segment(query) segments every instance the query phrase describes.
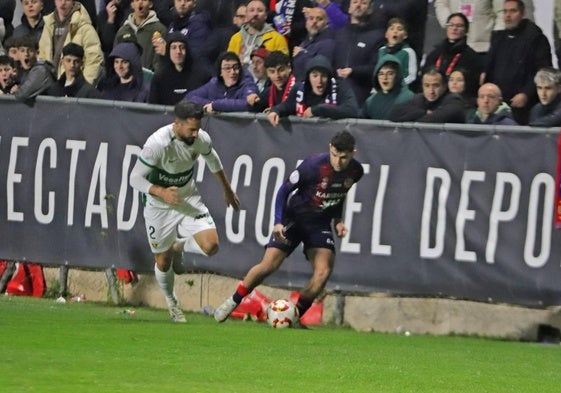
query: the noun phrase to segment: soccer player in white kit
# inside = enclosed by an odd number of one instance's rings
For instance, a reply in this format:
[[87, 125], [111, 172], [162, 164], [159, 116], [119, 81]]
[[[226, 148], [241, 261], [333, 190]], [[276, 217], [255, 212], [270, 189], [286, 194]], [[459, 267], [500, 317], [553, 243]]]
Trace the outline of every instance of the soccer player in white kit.
[[155, 278], [165, 297], [172, 322], [187, 322], [174, 292], [174, 282], [175, 272], [180, 273], [182, 251], [209, 256], [217, 254], [219, 242], [215, 224], [197, 189], [193, 179], [194, 164], [201, 155], [223, 189], [224, 197], [227, 205], [239, 210], [240, 203], [225, 174], [219, 157], [212, 144], [209, 134], [200, 128], [203, 115], [203, 107], [191, 101], [181, 100], [174, 108], [174, 122], [159, 129], [148, 138], [130, 176], [130, 185], [144, 194], [144, 217], [149, 243], [155, 258]]

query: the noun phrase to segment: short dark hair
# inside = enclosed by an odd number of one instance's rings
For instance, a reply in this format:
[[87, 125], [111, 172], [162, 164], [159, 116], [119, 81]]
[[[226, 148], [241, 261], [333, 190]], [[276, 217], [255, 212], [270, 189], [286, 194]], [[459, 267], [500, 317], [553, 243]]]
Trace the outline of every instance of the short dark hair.
[[344, 152], [353, 152], [355, 149], [355, 139], [351, 133], [347, 130], [343, 130], [335, 134], [331, 139], [330, 143], [333, 147], [339, 151]]
[[395, 24], [399, 24], [402, 25], [406, 33], [407, 31], [408, 33], [408, 26], [404, 19], [403, 19], [399, 17], [393, 17], [388, 21], [387, 26], [387, 28]]
[[516, 2], [517, 4], [518, 9], [523, 12], [525, 11], [525, 2], [524, 4], [523, 0], [504, 0], [504, 3], [509, 2]]
[[69, 43], [63, 47], [62, 52], [63, 56], [67, 56], [69, 55], [77, 57], [81, 59], [83, 59], [84, 55], [84, 50], [82, 46], [78, 44], [71, 42]]
[[273, 67], [277, 67], [283, 65], [290, 65], [291, 61], [290, 56], [280, 51], [272, 51], [265, 57], [264, 64], [265, 68]]
[[24, 35], [26, 36], [21, 36], [17, 43], [18, 43], [18, 47], [23, 47], [30, 48], [36, 50], [40, 49], [39, 48], [39, 44], [38, 40], [35, 36], [29, 35]]
[[15, 63], [14, 59], [7, 55], [0, 55], [0, 65], [8, 65], [12, 67], [13, 68], [15, 68]]
[[441, 70], [437, 67], [433, 65], [431, 65], [424, 68], [421, 76], [423, 77], [426, 75], [440, 75], [443, 83], [446, 82], [447, 79]]
[[175, 105], [174, 110], [174, 114], [177, 119], [183, 120], [190, 119], [194, 119], [201, 120], [204, 115], [203, 107], [199, 104], [193, 101], [187, 100], [181, 100]]

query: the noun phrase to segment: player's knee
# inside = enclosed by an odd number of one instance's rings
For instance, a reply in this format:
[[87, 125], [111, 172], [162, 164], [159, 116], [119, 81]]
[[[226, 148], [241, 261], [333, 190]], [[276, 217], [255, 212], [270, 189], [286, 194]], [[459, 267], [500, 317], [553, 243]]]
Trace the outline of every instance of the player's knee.
[[218, 252], [219, 248], [219, 244], [217, 243], [212, 242], [212, 243], [203, 244], [201, 247], [202, 251], [208, 256], [212, 256], [216, 254]]

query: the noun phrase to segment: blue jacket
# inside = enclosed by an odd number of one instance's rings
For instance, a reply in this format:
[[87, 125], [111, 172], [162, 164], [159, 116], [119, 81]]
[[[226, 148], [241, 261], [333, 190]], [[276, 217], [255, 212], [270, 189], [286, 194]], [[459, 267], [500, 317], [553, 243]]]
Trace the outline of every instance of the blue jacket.
[[196, 102], [202, 105], [212, 103], [213, 111], [224, 112], [235, 112], [250, 111], [251, 109], [247, 102], [247, 96], [253, 93], [258, 94], [258, 90], [256, 85], [253, 81], [252, 77], [249, 73], [242, 69], [238, 83], [230, 87], [226, 87], [221, 77], [214, 77], [208, 82], [202, 86], [188, 93], [185, 98]]

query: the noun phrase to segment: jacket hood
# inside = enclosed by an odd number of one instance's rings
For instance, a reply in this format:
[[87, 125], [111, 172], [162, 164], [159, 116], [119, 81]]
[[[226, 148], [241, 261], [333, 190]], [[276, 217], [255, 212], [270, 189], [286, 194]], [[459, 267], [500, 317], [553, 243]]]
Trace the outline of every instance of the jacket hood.
[[135, 32], [140, 28], [153, 23], [159, 22], [159, 20], [155, 11], [151, 10], [150, 10], [147, 18], [142, 24], [137, 26], [134, 22], [134, 12], [129, 14], [125, 22], [125, 24], [129, 25]]
[[165, 38], [166, 42], [166, 52], [165, 56], [166, 62], [173, 66], [173, 64], [170, 58], [170, 48], [172, 43], [177, 42], [181, 42], [185, 44], [186, 50], [186, 54], [185, 59], [183, 64], [184, 66], [188, 65], [192, 63], [191, 50], [188, 42], [188, 38], [184, 34], [180, 32], [173, 32], [168, 34], [167, 34]]
[[392, 92], [397, 87], [401, 86], [403, 83], [403, 73], [401, 69], [401, 65], [398, 58], [395, 56], [390, 54], [386, 54], [380, 58], [374, 71], [373, 76], [373, 85], [378, 92], [381, 88], [381, 87], [378, 81], [377, 75], [380, 69], [387, 63], [395, 63], [397, 66], [397, 71], [395, 79], [394, 87], [392, 88]]
[[135, 42], [121, 42], [115, 46], [108, 57], [109, 61], [107, 63], [107, 71], [108, 75], [116, 75], [113, 65], [114, 58], [122, 58], [130, 63], [131, 71], [137, 81], [141, 83], [143, 78], [141, 57], [142, 53], [142, 48]]
[[321, 55], [317, 55], [308, 61], [306, 68], [306, 79], [307, 79], [311, 70], [319, 68], [325, 70], [330, 78], [334, 76], [333, 73], [333, 68], [329, 59], [325, 56]]

